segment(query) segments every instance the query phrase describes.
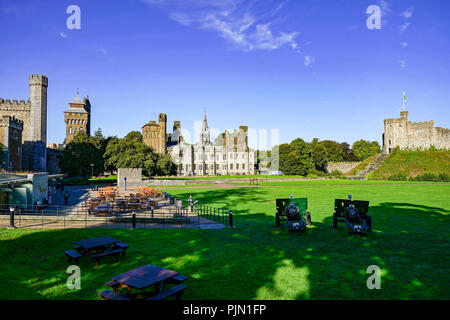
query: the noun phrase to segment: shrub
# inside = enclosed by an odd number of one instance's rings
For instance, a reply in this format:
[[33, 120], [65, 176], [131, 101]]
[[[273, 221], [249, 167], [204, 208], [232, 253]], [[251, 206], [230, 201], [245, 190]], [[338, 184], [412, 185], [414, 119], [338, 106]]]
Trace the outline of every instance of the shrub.
[[332, 176], [336, 176], [338, 175], [342, 177], [344, 175], [341, 171], [334, 169], [336, 170], [334, 170], [329, 174]]
[[399, 181], [406, 181], [407, 179], [407, 177], [406, 172], [402, 171], [399, 172], [399, 173], [391, 175], [392, 176], [389, 176], [388, 180]]
[[450, 177], [445, 173], [437, 174], [429, 173], [425, 173], [425, 174], [411, 178], [408, 180], [415, 181], [441, 181], [446, 182], [450, 181]]

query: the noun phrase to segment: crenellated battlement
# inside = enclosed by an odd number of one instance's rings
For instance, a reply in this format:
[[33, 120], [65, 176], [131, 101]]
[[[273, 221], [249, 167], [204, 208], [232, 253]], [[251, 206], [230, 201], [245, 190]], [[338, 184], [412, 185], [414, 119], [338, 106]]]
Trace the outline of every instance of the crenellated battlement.
[[23, 129], [23, 121], [19, 119], [14, 116], [3, 115], [0, 119], [0, 125], [1, 127], [5, 127], [9, 126], [22, 131]]
[[41, 85], [47, 87], [48, 87], [48, 78], [45, 76], [41, 74], [31, 74], [29, 78], [29, 85]]
[[0, 110], [5, 111], [30, 111], [31, 107], [31, 103], [30, 100], [24, 101], [26, 100], [20, 100], [12, 99], [14, 100], [0, 98]]

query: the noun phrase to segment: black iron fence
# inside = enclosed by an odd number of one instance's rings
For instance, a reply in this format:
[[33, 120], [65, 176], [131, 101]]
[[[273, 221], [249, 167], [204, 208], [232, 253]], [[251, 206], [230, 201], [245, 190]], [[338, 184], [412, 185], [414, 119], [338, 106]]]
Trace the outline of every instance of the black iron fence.
[[182, 212], [186, 214], [192, 213], [196, 215], [200, 218], [203, 218], [217, 222], [229, 227], [233, 228], [233, 211], [231, 210], [204, 205], [196, 203], [189, 208], [189, 204], [185, 203], [180, 199], [173, 196], [166, 192], [163, 192], [163, 198], [169, 200], [169, 203], [173, 204]]
[[202, 229], [227, 227], [233, 227], [232, 211], [196, 204], [190, 208], [179, 199], [168, 195], [163, 195], [168, 200], [155, 208], [146, 206], [135, 209], [127, 209], [111, 206], [107, 212], [95, 213], [81, 203], [77, 205], [56, 205], [36, 206], [32, 208], [24, 209], [19, 206], [12, 207], [5, 205], [0, 207], [0, 227], [35, 228], [127, 228], [131, 229], [138, 228], [195, 228]]

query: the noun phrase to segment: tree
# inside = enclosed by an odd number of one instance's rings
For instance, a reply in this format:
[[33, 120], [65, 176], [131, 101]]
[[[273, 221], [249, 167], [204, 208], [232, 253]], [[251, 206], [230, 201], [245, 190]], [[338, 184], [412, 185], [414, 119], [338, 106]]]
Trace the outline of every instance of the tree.
[[123, 138], [119, 139], [111, 139], [106, 148], [105, 157], [107, 166], [113, 166], [116, 168], [142, 168], [144, 176], [154, 176], [157, 172], [157, 167], [158, 155], [154, 153], [152, 148], [147, 146], [142, 139], [142, 134], [137, 131], [132, 131]]
[[313, 160], [316, 170], [322, 171], [325, 172], [327, 167], [328, 162], [328, 158], [327, 149], [322, 145], [318, 143], [312, 143], [312, 156]]
[[177, 166], [172, 160], [170, 156], [171, 155], [166, 155], [160, 154], [162, 155], [158, 155], [157, 168], [157, 174], [163, 176], [176, 175], [177, 173]]
[[300, 162], [298, 167], [297, 170], [297, 174], [302, 175], [304, 176], [308, 174], [308, 172], [314, 169], [314, 164], [313, 160], [312, 155], [311, 145], [300, 138], [298, 138], [293, 140], [290, 144], [297, 155]]
[[[93, 174], [92, 172], [97, 175], [103, 173], [104, 169], [104, 163], [102, 150], [99, 147], [98, 141], [93, 137], [88, 135], [83, 131], [79, 131], [74, 137], [65, 147], [63, 151], [63, 157], [60, 162], [60, 166], [63, 172], [68, 174], [70, 176], [85, 176]], [[93, 164], [93, 169], [91, 166]]]
[[317, 142], [322, 145], [326, 148], [327, 152], [327, 161], [330, 162], [339, 162], [344, 161], [344, 153], [342, 147], [338, 142], [330, 140], [324, 140], [324, 141]]
[[346, 142], [344, 142], [340, 144], [343, 151], [343, 160], [348, 162], [352, 162], [357, 161], [359, 160], [357, 156], [353, 153], [353, 151], [350, 146], [351, 145]]
[[381, 150], [379, 143], [376, 141], [372, 141], [372, 142], [365, 140], [361, 139], [353, 143], [352, 148], [354, 153], [360, 162], [366, 159], [372, 155], [375, 154], [379, 153]]

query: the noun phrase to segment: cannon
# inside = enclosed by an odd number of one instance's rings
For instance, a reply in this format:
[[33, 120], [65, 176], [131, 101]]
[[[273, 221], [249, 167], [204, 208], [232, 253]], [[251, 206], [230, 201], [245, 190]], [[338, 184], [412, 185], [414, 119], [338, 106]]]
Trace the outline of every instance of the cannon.
[[285, 225], [289, 227], [289, 231], [305, 231], [307, 226], [307, 225], [311, 225], [311, 214], [307, 210], [307, 198], [293, 198], [292, 193], [289, 200], [285, 198], [281, 199], [276, 199], [276, 225], [279, 226], [283, 220]]
[[344, 222], [346, 226], [350, 229], [350, 234], [366, 236], [368, 231], [372, 229], [372, 223], [371, 216], [367, 215], [369, 208], [369, 201], [352, 200], [351, 194], [350, 196], [349, 194], [348, 199], [335, 199], [335, 211], [333, 215], [333, 228], [338, 228], [338, 222]]

